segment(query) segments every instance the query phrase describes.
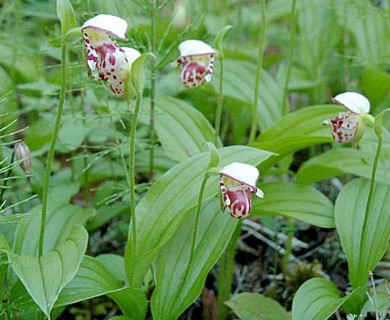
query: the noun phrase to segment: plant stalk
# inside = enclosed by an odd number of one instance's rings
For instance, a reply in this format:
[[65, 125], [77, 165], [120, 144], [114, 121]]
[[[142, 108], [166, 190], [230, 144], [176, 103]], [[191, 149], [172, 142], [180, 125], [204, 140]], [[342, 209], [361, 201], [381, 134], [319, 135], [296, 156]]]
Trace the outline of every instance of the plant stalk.
[[260, 82], [261, 72], [263, 61], [263, 55], [265, 44], [265, 39], [267, 27], [266, 13], [265, 8], [265, 4], [266, 0], [260, 0], [261, 16], [262, 26], [260, 34], [260, 38], [259, 42], [258, 53], [257, 65], [255, 82], [254, 93], [254, 100], [252, 106], [252, 120], [249, 139], [249, 143], [253, 142], [255, 138], [258, 125], [258, 110], [257, 112], [258, 107], [259, 87]]
[[54, 158], [56, 142], [58, 137], [58, 133], [60, 128], [66, 92], [67, 76], [67, 44], [64, 40], [62, 44], [61, 55], [61, 83], [59, 99], [54, 129], [50, 145], [46, 163], [46, 168], [45, 172], [43, 188], [42, 193], [42, 208], [40, 230], [39, 242], [38, 247], [38, 254], [40, 258], [43, 254], [43, 249], [45, 233], [45, 229], [47, 217], [48, 199], [49, 188], [51, 173], [52, 166]]
[[128, 162], [129, 170], [129, 186], [130, 208], [130, 213], [132, 229], [132, 253], [133, 257], [137, 257], [137, 250], [136, 241], [137, 237], [136, 226], [135, 200], [135, 138], [138, 116], [141, 104], [142, 98], [142, 92], [137, 91], [136, 98], [136, 104], [134, 110], [132, 119], [131, 124], [129, 136], [129, 158]]
[[220, 70], [219, 89], [219, 93], [217, 106], [215, 118], [215, 135], [214, 144], [217, 148], [219, 144], [218, 142], [220, 134], [221, 129], [221, 121], [223, 105], [223, 82], [224, 62], [224, 58], [223, 53], [221, 53], [220, 58]]
[[288, 64], [286, 77], [283, 90], [282, 110], [282, 114], [285, 115], [289, 112], [288, 103], [287, 105], [288, 91], [288, 86], [291, 75], [292, 65], [293, 65], [294, 53], [296, 38], [296, 13], [295, 15], [296, 0], [293, 0], [291, 10], [291, 22], [290, 20], [291, 26], [290, 42], [289, 53], [289, 62]]
[[183, 279], [184, 279], [182, 283], [182, 287], [184, 286], [188, 279], [190, 270], [194, 259], [195, 253], [196, 240], [198, 231], [199, 224], [202, 205], [204, 193], [206, 185], [208, 178], [208, 173], [205, 173], [201, 186], [198, 198], [197, 206], [194, 221], [194, 225], [192, 235], [190, 251], [189, 259], [186, 268]]
[[220, 264], [218, 280], [218, 320], [224, 320], [228, 318], [229, 311], [228, 307], [224, 303], [229, 300], [232, 288], [234, 268], [234, 259], [235, 255], [236, 245], [241, 233], [242, 221], [243, 220], [239, 220], [237, 224], [234, 232], [229, 242], [228, 246], [226, 250], [223, 254], [220, 260]]
[[[152, 183], [154, 179], [154, 157], [155, 139], [156, 141], [155, 132], [155, 106], [156, 84], [156, 62], [153, 58], [150, 65], [151, 67], [151, 74], [150, 79], [151, 83], [150, 94], [150, 131], [149, 136], [150, 142], [149, 165], [149, 182]], [[156, 46], [156, 5], [155, 0], [151, 0], [150, 10], [151, 26], [151, 51], [155, 56]]]

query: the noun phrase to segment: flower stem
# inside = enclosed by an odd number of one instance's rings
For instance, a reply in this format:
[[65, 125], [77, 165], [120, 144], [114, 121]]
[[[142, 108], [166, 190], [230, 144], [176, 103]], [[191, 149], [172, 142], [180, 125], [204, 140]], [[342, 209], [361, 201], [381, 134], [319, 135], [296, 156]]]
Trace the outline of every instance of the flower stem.
[[220, 264], [218, 280], [218, 320], [224, 320], [228, 318], [229, 310], [225, 303], [230, 297], [233, 282], [234, 260], [237, 241], [240, 237], [242, 224], [242, 220], [239, 220], [237, 224], [234, 232], [230, 240], [227, 248], [220, 260]]
[[292, 66], [293, 65], [294, 53], [296, 38], [296, 28], [295, 24], [296, 20], [295, 21], [296, 16], [295, 12], [296, 0], [293, 0], [291, 10], [291, 22], [290, 20], [291, 26], [290, 42], [289, 51], [289, 60], [285, 82], [283, 92], [282, 109], [282, 113], [283, 115], [287, 114], [289, 110], [288, 105], [286, 101], [288, 97], [288, 86], [291, 74]]
[[203, 178], [198, 198], [197, 206], [194, 221], [191, 243], [189, 259], [185, 270], [182, 284], [182, 288], [183, 288], [187, 281], [189, 277], [190, 270], [194, 259], [195, 253], [196, 240], [197, 236], [198, 229], [203, 198], [206, 184], [209, 176], [207, 172], [206, 172]]
[[250, 131], [249, 142], [253, 142], [255, 138], [258, 125], [258, 110], [257, 112], [258, 107], [259, 87], [261, 72], [263, 61], [263, 53], [265, 45], [265, 40], [267, 25], [265, 7], [265, 0], [260, 0], [261, 16], [262, 26], [260, 34], [260, 38], [258, 50], [258, 54], [256, 74], [254, 92], [254, 100], [252, 106], [252, 122]]
[[[386, 112], [390, 111], [390, 109], [383, 110], [377, 117], [376, 115], [374, 122], [368, 122], [374, 125], [374, 130], [378, 138], [377, 148], [375, 154], [373, 162], [371, 175], [370, 182], [369, 192], [366, 206], [365, 211], [364, 222], [363, 220], [362, 230], [366, 230], [370, 210], [374, 192], [375, 187], [375, 183], [376, 173], [380, 157], [380, 155], [383, 143], [383, 137], [382, 120]], [[364, 245], [367, 232], [363, 232], [360, 247], [360, 251], [362, 251]]]
[[218, 142], [220, 133], [221, 122], [223, 103], [223, 82], [224, 62], [224, 57], [222, 53], [220, 56], [220, 71], [219, 88], [219, 92], [218, 101], [215, 118], [215, 135], [214, 144], [217, 148], [219, 144]]
[[138, 116], [141, 104], [142, 98], [142, 92], [137, 91], [136, 98], [136, 104], [134, 110], [130, 128], [129, 139], [129, 177], [130, 175], [129, 184], [130, 210], [131, 223], [132, 227], [132, 253], [133, 257], [137, 257], [137, 250], [136, 241], [137, 237], [136, 226], [135, 201], [135, 138]]
[[61, 120], [65, 99], [67, 78], [67, 42], [63, 41], [62, 45], [61, 56], [61, 85], [60, 89], [59, 100], [54, 128], [47, 158], [46, 165], [43, 188], [42, 193], [42, 208], [40, 230], [39, 242], [38, 247], [38, 253], [39, 257], [43, 255], [43, 248], [44, 242], [46, 221], [47, 217], [48, 197], [51, 172], [54, 157], [56, 142], [58, 137], [58, 133], [60, 128]]
[[[150, 79], [151, 83], [150, 94], [150, 131], [149, 136], [150, 142], [149, 165], [149, 182], [152, 183], [154, 179], [154, 157], [155, 139], [155, 106], [156, 84], [156, 62], [153, 58], [150, 65], [151, 66], [150, 71], [151, 72]], [[152, 54], [155, 54], [156, 46], [156, 7], [155, 0], [151, 0], [150, 7], [151, 31], [151, 40], [150, 45]]]

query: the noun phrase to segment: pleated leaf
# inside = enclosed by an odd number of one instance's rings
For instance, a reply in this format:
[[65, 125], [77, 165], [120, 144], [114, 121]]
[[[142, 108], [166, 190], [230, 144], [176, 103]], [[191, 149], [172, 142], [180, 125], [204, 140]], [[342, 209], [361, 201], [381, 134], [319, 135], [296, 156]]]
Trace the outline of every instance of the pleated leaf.
[[192, 233], [194, 226], [194, 209], [191, 214], [180, 226], [174, 235], [162, 249], [153, 265], [156, 287], [151, 300], [153, 318], [157, 320], [170, 319], [177, 319], [180, 315], [200, 294], [205, 282], [207, 275], [225, 249], [234, 230], [237, 222], [228, 215], [221, 212], [219, 201], [215, 198], [204, 204], [202, 209], [197, 236], [194, 258], [189, 270], [188, 280], [184, 282], [185, 271], [187, 267], [191, 245]]
[[285, 309], [275, 300], [271, 298], [265, 296], [261, 294], [255, 293], [244, 292], [236, 295], [232, 298], [225, 302], [240, 319], [251, 320], [287, 320], [291, 319], [291, 318]]
[[[374, 151], [367, 148], [362, 149], [340, 148], [335, 148], [311, 159], [304, 163], [298, 172], [297, 177], [298, 182], [306, 184], [311, 184], [324, 179], [339, 175], [348, 174], [363, 177], [369, 179], [371, 176], [372, 166], [374, 155]], [[383, 161], [380, 161], [377, 170], [376, 180], [382, 183], [389, 184], [390, 176], [387, 169], [382, 165]], [[389, 151], [384, 150], [380, 158], [388, 161], [388, 157], [384, 154]]]
[[269, 166], [276, 162], [281, 158], [286, 155], [310, 146], [322, 143], [329, 143], [334, 141], [332, 137], [330, 128], [322, 125], [323, 120], [335, 118], [338, 113], [343, 109], [339, 106], [331, 105], [319, 105], [317, 106], [307, 107], [288, 114], [276, 122], [259, 136], [255, 142], [251, 144], [252, 146], [277, 153], [280, 157], [274, 157], [265, 163], [260, 167]]
[[[256, 64], [240, 60], [225, 59], [224, 66], [224, 76], [223, 80], [224, 90], [224, 95], [228, 97], [232, 97], [243, 101], [249, 105], [253, 105], [254, 101], [254, 87], [256, 75]], [[283, 88], [273, 79], [269, 73], [262, 69], [259, 84], [258, 111], [260, 128], [264, 130], [271, 126], [276, 121], [282, 117], [282, 113], [281, 109], [283, 96]], [[219, 89], [219, 72], [218, 59], [213, 69], [213, 81], [210, 81], [217, 93]]]
[[345, 302], [348, 297], [341, 298], [338, 290], [335, 284], [323, 278], [314, 278], [305, 282], [298, 290], [295, 295], [292, 306], [292, 320], [326, 320]]
[[[349, 271], [349, 278], [351, 283], [354, 288], [365, 285], [369, 276], [369, 271], [373, 271], [377, 264], [383, 256], [388, 246], [390, 235], [390, 186], [382, 184], [376, 184], [374, 189], [371, 204], [367, 213], [366, 208], [370, 184], [369, 180], [363, 179], [355, 179], [346, 185], [340, 193], [336, 201], [335, 208], [335, 217], [336, 225], [340, 238], [341, 244], [347, 258]], [[366, 218], [366, 225], [363, 224]]]
[[[121, 281], [107, 269], [103, 263], [96, 258], [84, 256], [79, 269], [75, 277], [64, 289], [56, 302], [55, 306], [69, 305], [81, 301], [104, 295], [110, 296], [118, 305], [124, 314], [135, 317], [133, 319], [145, 319], [147, 303], [145, 293], [141, 290], [123, 286], [123, 282]], [[124, 271], [119, 272], [123, 273]]]
[[[190, 104], [182, 100], [171, 97], [159, 97], [156, 104], [155, 126], [159, 140], [168, 156], [172, 159], [179, 162], [204, 152], [204, 143], [208, 141], [214, 141], [215, 131], [204, 115]], [[146, 123], [149, 121], [149, 114], [143, 113], [140, 120]], [[217, 147], [222, 146], [220, 140]]]
[[12, 253], [8, 254], [11, 267], [15, 273], [22, 282], [33, 299], [50, 320], [50, 313], [61, 291], [74, 277], [78, 269], [87, 246], [88, 238], [88, 234], [82, 226], [78, 225], [73, 227], [72, 231], [66, 240], [58, 245], [56, 249], [45, 254], [41, 258], [30, 256], [23, 256]]
[[334, 213], [334, 206], [330, 200], [323, 194], [319, 191], [309, 186], [280, 182], [272, 182], [259, 185], [265, 195], [263, 199], [255, 197], [253, 199], [252, 215], [281, 215], [303, 221], [324, 228], [335, 228]]

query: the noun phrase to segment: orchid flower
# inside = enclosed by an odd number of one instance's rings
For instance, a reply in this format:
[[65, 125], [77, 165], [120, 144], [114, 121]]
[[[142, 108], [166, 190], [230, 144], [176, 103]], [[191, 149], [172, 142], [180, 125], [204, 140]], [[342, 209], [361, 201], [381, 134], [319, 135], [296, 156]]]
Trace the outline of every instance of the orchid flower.
[[256, 187], [256, 181], [259, 176], [259, 172], [257, 168], [248, 164], [235, 162], [226, 166], [219, 172], [220, 178], [220, 186], [223, 204], [226, 211], [229, 212], [232, 217], [238, 219], [243, 218], [249, 215], [252, 205], [251, 192], [262, 199], [264, 195], [263, 191]]
[[193, 88], [211, 80], [214, 60], [214, 50], [207, 44], [199, 40], [186, 40], [179, 45], [180, 56], [177, 60], [175, 65], [181, 66], [180, 75], [181, 84], [189, 88]]
[[92, 18], [85, 22], [81, 29], [84, 36], [84, 44], [86, 52], [87, 65], [93, 80], [100, 80], [107, 81], [112, 92], [118, 96], [122, 96], [125, 92], [125, 84], [127, 75], [132, 63], [140, 56], [139, 52], [133, 48], [121, 47], [111, 37], [126, 41], [125, 35], [127, 28], [127, 22], [123, 19], [111, 15], [101, 14]]
[[368, 99], [359, 93], [351, 92], [346, 92], [336, 96], [331, 100], [347, 109], [347, 112], [341, 112], [335, 119], [323, 121], [323, 125], [331, 125], [331, 129], [332, 135], [337, 142], [344, 143], [352, 142], [354, 145], [360, 140], [363, 134], [365, 123], [365, 118], [370, 110], [370, 104]]

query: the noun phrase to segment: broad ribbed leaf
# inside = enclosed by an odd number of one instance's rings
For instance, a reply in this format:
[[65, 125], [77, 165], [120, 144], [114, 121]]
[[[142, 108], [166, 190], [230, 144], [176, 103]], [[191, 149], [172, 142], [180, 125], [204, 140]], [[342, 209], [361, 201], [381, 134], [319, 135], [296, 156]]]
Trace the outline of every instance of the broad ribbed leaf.
[[[299, 169], [297, 176], [298, 183], [310, 184], [331, 177], [348, 173], [349, 174], [367, 178], [371, 178], [372, 165], [375, 152], [367, 149], [335, 148], [309, 160]], [[378, 167], [376, 177], [377, 181], [388, 184], [390, 180], [390, 176], [387, 169], [382, 165], [383, 161], [380, 161]], [[385, 149], [381, 156], [382, 160], [387, 158]]]
[[129, 316], [132, 315], [136, 319], [144, 319], [145, 317], [147, 303], [145, 293], [138, 289], [123, 286], [123, 282], [117, 279], [98, 259], [88, 256], [84, 256], [78, 272], [75, 277], [64, 289], [56, 302], [56, 306], [68, 305], [71, 304], [103, 295], [109, 295], [118, 305], [121, 309], [123, 313]]
[[255, 197], [253, 199], [252, 215], [281, 215], [303, 221], [324, 228], [331, 228], [335, 227], [334, 216], [334, 207], [330, 200], [323, 194], [319, 191], [309, 186], [292, 184], [281, 182], [272, 182], [259, 185], [265, 195], [263, 199]]
[[[390, 185], [376, 184], [374, 190], [370, 207], [368, 212], [366, 212], [367, 199], [369, 192], [370, 182], [365, 179], [355, 179], [344, 187], [340, 193], [336, 201], [335, 214], [336, 227], [340, 236], [340, 241], [347, 258], [349, 271], [349, 278], [351, 283], [354, 288], [366, 284], [369, 275], [369, 271], [373, 271], [375, 267], [384, 254], [388, 246], [390, 235]], [[365, 218], [367, 223], [364, 225]]]
[[[226, 96], [235, 98], [243, 101], [249, 105], [252, 105], [254, 101], [254, 87], [256, 75], [256, 64], [240, 60], [225, 59], [224, 64], [224, 95]], [[259, 85], [258, 114], [260, 128], [264, 130], [271, 126], [276, 121], [282, 117], [282, 113], [281, 109], [283, 96], [283, 88], [271, 77], [269, 73], [262, 69]], [[212, 84], [216, 92], [218, 92], [220, 75], [219, 74], [218, 60], [213, 68], [214, 72]]]
[[9, 245], [6, 239], [2, 233], [0, 233], [0, 252], [8, 252], [10, 249]]
[[56, 302], [56, 306], [66, 305], [89, 299], [98, 296], [106, 294], [113, 291], [121, 289], [123, 286], [121, 282], [115, 276], [110, 273], [100, 261], [95, 258], [87, 256], [84, 256], [79, 269], [75, 277], [64, 289]]
[[13, 270], [18, 277], [22, 282], [33, 299], [49, 319], [51, 310], [61, 291], [74, 277], [78, 269], [87, 246], [88, 238], [88, 234], [82, 226], [78, 225], [73, 227], [72, 231], [67, 239], [58, 245], [56, 249], [45, 254], [39, 258], [31, 256], [23, 256], [12, 253], [8, 254], [10, 263]]
[[[187, 102], [171, 97], [159, 97], [156, 103], [155, 127], [160, 141], [165, 151], [170, 158], [179, 162], [204, 152], [204, 143], [208, 141], [214, 141], [215, 131], [204, 115]], [[140, 121], [149, 122], [149, 114], [140, 114]], [[220, 140], [217, 147], [222, 146]]]
[[[68, 204], [59, 204], [54, 200], [49, 204], [44, 247], [44, 253], [50, 251], [54, 250], [58, 243], [65, 240], [74, 226], [80, 224], [84, 224], [89, 217], [94, 213], [94, 209], [87, 209]], [[40, 226], [40, 218], [41, 206], [36, 206], [30, 212], [30, 219], [22, 221], [19, 225], [16, 233], [13, 251], [19, 254], [24, 255], [36, 256], [38, 249], [39, 230]]]
[[268, 320], [287, 320], [292, 319], [287, 312], [277, 301], [273, 299], [257, 293], [244, 292], [236, 295], [231, 299], [225, 302], [240, 319], [251, 320], [257, 320], [261, 319]]
[[[207, 152], [189, 159], [177, 165], [171, 169], [155, 182], [138, 204], [136, 208], [137, 235], [136, 252], [132, 252], [132, 227], [130, 226], [130, 232], [125, 259], [127, 277], [129, 282], [132, 286], [139, 287], [143, 281], [143, 277], [157, 254], [191, 212], [189, 210], [196, 205], [199, 191], [204, 174], [207, 169], [209, 161], [209, 153]], [[235, 161], [256, 165], [268, 158], [271, 153], [256, 149], [242, 146], [232, 146], [217, 150], [219, 154], [221, 167]], [[216, 195], [219, 191], [218, 177], [211, 177], [206, 186], [204, 198], [206, 200]]]
[[343, 304], [348, 297], [341, 298], [338, 289], [332, 282], [322, 278], [314, 278], [307, 281], [300, 287], [295, 295], [292, 306], [292, 320], [326, 320]]
[[[345, 12], [348, 12], [348, 19], [345, 19], [345, 16], [342, 12], [342, 10], [336, 10], [339, 20], [353, 35], [356, 40], [356, 44], [355, 55], [358, 62], [367, 66], [373, 66], [386, 64], [389, 56], [383, 53], [390, 51], [390, 26], [388, 17], [383, 9], [368, 1], [362, 1], [358, 3], [346, 1], [347, 2], [343, 3]], [[362, 15], [366, 18], [361, 19]]]
[[255, 142], [250, 145], [277, 153], [279, 157], [274, 157], [262, 164], [261, 168], [268, 167], [287, 154], [292, 153], [296, 151], [316, 144], [333, 142], [330, 127], [321, 125], [324, 120], [335, 118], [342, 109], [340, 106], [330, 105], [319, 105], [317, 106], [307, 107], [288, 114], [276, 122], [259, 136]]
[[177, 319], [182, 312], [199, 296], [204, 285], [207, 275], [222, 253], [227, 245], [236, 225], [237, 221], [233, 219], [227, 214], [221, 213], [220, 205], [218, 200], [214, 198], [210, 201], [204, 204], [202, 209], [197, 236], [197, 239], [193, 263], [190, 268], [188, 279], [184, 284], [184, 275], [188, 262], [192, 236], [194, 225], [194, 214], [190, 215], [180, 226], [174, 235], [162, 249], [153, 265], [156, 287], [151, 300], [153, 318], [157, 320], [170, 319]]

